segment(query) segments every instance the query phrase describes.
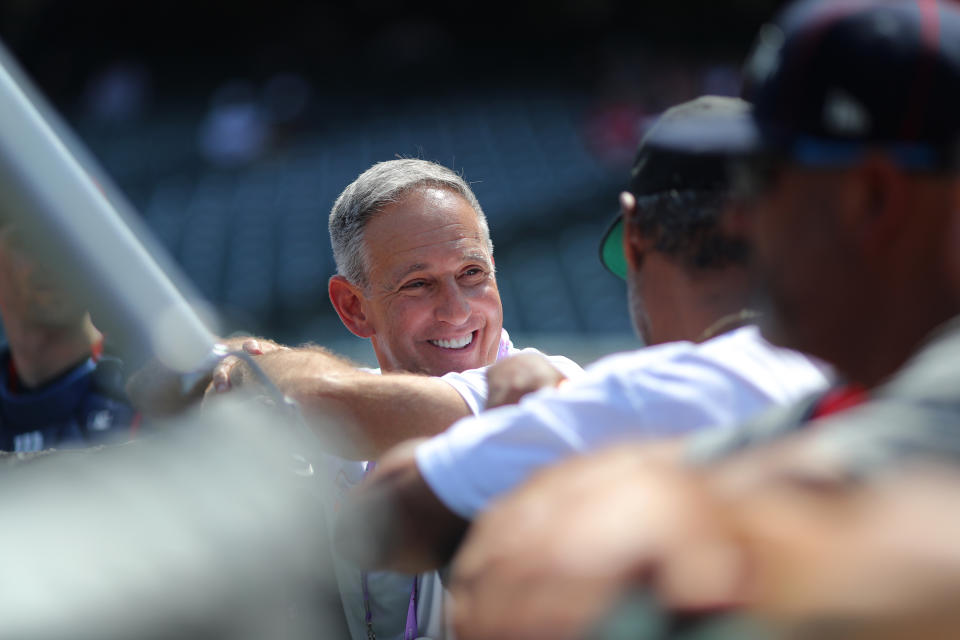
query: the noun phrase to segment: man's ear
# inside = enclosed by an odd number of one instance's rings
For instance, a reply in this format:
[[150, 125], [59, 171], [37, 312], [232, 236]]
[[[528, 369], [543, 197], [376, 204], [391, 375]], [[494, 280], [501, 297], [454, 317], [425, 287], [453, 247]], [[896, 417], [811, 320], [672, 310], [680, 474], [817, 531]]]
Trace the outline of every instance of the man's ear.
[[905, 225], [912, 224], [914, 210], [910, 204], [905, 175], [883, 154], [870, 154], [857, 170], [858, 179], [840, 196], [850, 201], [839, 210], [847, 217], [843, 222], [860, 240], [864, 251], [886, 253], [892, 245], [897, 243]]
[[624, 254], [627, 264], [628, 272], [636, 271], [639, 267], [645, 253], [652, 248], [652, 243], [640, 231], [638, 227], [638, 215], [636, 199], [632, 193], [625, 191], [620, 193], [620, 210], [623, 221], [623, 246]]
[[329, 296], [332, 304], [344, 325], [354, 334], [362, 338], [370, 338], [375, 332], [367, 316], [364, 303], [365, 299], [361, 289], [350, 283], [347, 279], [340, 275], [335, 275], [330, 278], [328, 285]]

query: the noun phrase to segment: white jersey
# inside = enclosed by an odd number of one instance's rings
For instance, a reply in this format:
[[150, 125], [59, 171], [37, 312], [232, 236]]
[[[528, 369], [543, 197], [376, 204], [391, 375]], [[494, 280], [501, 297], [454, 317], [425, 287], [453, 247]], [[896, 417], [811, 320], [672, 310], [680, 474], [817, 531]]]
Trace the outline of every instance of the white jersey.
[[[374, 571], [367, 574], [369, 601], [373, 627], [378, 640], [402, 640], [411, 593], [413, 576], [387, 571]], [[435, 640], [448, 640], [453, 637], [449, 629], [450, 622], [446, 605], [447, 595], [441, 585], [437, 571], [418, 575], [417, 622], [420, 636]], [[360, 569], [343, 559], [333, 550], [333, 561], [346, 619], [352, 640], [367, 640], [366, 617]], [[368, 463], [328, 456], [318, 473], [335, 488], [330, 494], [326, 505], [327, 519], [331, 540], [336, 524], [336, 516], [347, 493], [363, 479]], [[485, 368], [447, 374], [441, 377], [457, 390], [473, 413], [478, 414], [485, 406], [487, 394]], [[583, 371], [576, 363], [562, 356], [547, 356], [534, 349], [515, 350], [505, 331], [503, 337], [505, 347], [500, 354], [510, 356], [522, 353], [538, 353], [546, 358], [569, 379], [582, 375]]]
[[571, 455], [623, 441], [678, 436], [695, 430], [736, 425], [770, 406], [790, 402], [829, 384], [829, 368], [795, 352], [775, 347], [766, 342], [752, 325], [722, 335], [704, 343], [674, 342], [607, 357], [587, 369], [586, 373], [557, 390], [551, 389], [526, 396], [519, 405], [491, 410], [473, 418], [466, 418], [416, 448], [417, 467], [435, 494], [450, 510], [470, 520], [492, 500], [521, 483], [534, 471]]

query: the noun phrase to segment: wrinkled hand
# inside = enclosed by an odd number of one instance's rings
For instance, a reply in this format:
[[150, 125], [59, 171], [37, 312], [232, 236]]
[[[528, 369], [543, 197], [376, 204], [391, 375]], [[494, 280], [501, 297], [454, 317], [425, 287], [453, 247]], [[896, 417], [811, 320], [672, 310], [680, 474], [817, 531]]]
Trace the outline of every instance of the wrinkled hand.
[[517, 403], [526, 394], [548, 387], [556, 387], [567, 378], [543, 356], [531, 353], [526, 353], [513, 356], [500, 361], [489, 367], [486, 374], [488, 387], [487, 409]]
[[626, 594], [639, 586], [650, 586], [671, 608], [697, 610], [738, 603], [743, 591], [743, 566], [738, 546], [732, 540], [726, 522], [702, 486], [699, 476], [671, 463], [641, 455], [639, 447], [625, 447], [564, 463], [541, 473], [477, 520], [454, 563], [451, 589], [456, 605], [454, 620], [458, 637], [467, 640], [514, 638], [520, 640], [562, 640], [584, 637]]

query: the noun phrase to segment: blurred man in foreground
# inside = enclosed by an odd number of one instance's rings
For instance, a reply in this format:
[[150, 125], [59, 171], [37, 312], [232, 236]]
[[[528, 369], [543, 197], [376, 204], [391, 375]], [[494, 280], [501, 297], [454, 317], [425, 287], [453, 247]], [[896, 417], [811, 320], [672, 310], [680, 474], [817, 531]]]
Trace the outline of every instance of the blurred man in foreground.
[[787, 403], [826, 385], [825, 374], [818, 365], [799, 354], [770, 346], [750, 324], [750, 288], [745, 264], [748, 246], [736, 230], [736, 203], [730, 198], [726, 155], [706, 149], [675, 153], [660, 146], [659, 137], [690, 119], [747, 113], [747, 104], [733, 99], [706, 97], [668, 110], [639, 146], [629, 191], [621, 194], [621, 218], [607, 238], [606, 262], [627, 279], [632, 317], [637, 330], [653, 347], [610, 357], [592, 366], [587, 374], [562, 386], [526, 397], [518, 406], [493, 410], [460, 422], [427, 442], [409, 442], [387, 456], [342, 518], [338, 538], [347, 553], [366, 565], [412, 570], [444, 565], [456, 548], [470, 520], [540, 467], [613, 442], [660, 438], [736, 423], [772, 405]]
[[[862, 630], [883, 628], [891, 602], [917, 605], [919, 592], [943, 625], [957, 624], [939, 604], [955, 596], [956, 562], [937, 544], [922, 563], [924, 540], [889, 539], [887, 547], [864, 535], [876, 514], [859, 508], [855, 481], [890, 475], [906, 461], [960, 460], [960, 347], [955, 318], [960, 311], [960, 170], [960, 8], [947, 2], [803, 2], [791, 5], [778, 24], [765, 27], [747, 72], [756, 103], [753, 118], [693, 124], [673, 138], [680, 147], [712, 140], [716, 145], [752, 155], [742, 186], [755, 195], [753, 226], [757, 269], [768, 290], [770, 305], [764, 332], [782, 344], [804, 349], [835, 365], [848, 382], [816, 400], [769, 415], [746, 428], [694, 437], [684, 453], [702, 465], [692, 469], [641, 447], [623, 448], [552, 470], [498, 506], [478, 524], [458, 560], [453, 579], [461, 638], [574, 638], [582, 636], [630, 590], [653, 588], [664, 605], [679, 612], [702, 612], [744, 603], [781, 616], [807, 610], [790, 625], [844, 622], [823, 628], [838, 637], [875, 637]], [[792, 561], [806, 556], [814, 539], [853, 531], [832, 554], [839, 564], [813, 565]], [[847, 599], [831, 611], [817, 596], [816, 584], [839, 583]], [[767, 497], [780, 488], [779, 502], [799, 509], [829, 503], [786, 525], [789, 511], [776, 513]], [[955, 625], [910, 635], [908, 626], [887, 627], [890, 637], [956, 637]], [[933, 508], [913, 531], [940, 529]], [[877, 574], [860, 555], [866, 548], [876, 554]], [[757, 541], [775, 533], [783, 544], [766, 546]], [[903, 565], [885, 563], [886, 553], [905, 561]], [[812, 420], [817, 429], [798, 429]], [[797, 539], [783, 543], [790, 529]]]
[[0, 355], [0, 451], [28, 452], [51, 448], [79, 447], [131, 437], [137, 416], [125, 398], [119, 361], [103, 356], [103, 337], [91, 322], [89, 313], [75, 302], [21, 243], [13, 224], [0, 224], [0, 313], [7, 342]]

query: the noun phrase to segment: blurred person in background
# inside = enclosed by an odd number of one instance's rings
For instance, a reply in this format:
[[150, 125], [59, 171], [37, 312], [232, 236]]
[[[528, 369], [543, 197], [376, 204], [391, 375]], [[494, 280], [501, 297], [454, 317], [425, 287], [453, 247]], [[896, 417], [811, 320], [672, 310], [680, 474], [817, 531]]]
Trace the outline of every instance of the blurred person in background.
[[818, 364], [797, 353], [773, 347], [760, 337], [749, 308], [751, 291], [746, 265], [749, 245], [738, 229], [738, 203], [731, 197], [726, 154], [695, 150], [673, 152], [660, 147], [659, 138], [689, 120], [706, 116], [745, 115], [749, 107], [741, 100], [704, 96], [667, 111], [639, 145], [628, 192], [621, 193], [621, 214], [606, 237], [601, 252], [608, 267], [627, 279], [631, 318], [637, 331], [651, 347], [606, 358], [557, 390], [546, 390], [524, 398], [518, 406], [496, 409], [462, 421], [430, 440], [406, 443], [387, 455], [364, 488], [355, 495], [343, 517], [337, 540], [344, 551], [364, 565], [412, 570], [444, 565], [456, 549], [471, 520], [536, 470], [572, 455], [616, 442], [657, 439], [731, 425], [773, 405], [788, 403], [827, 385], [827, 372]]
[[[882, 522], [859, 502], [860, 488], [875, 482], [896, 486], [899, 468], [960, 462], [960, 342], [956, 319], [960, 311], [960, 118], [960, 6], [946, 2], [798, 2], [788, 8], [777, 23], [765, 26], [747, 69], [748, 89], [756, 101], [752, 118], [696, 122], [673, 139], [677, 148], [696, 147], [706, 141], [745, 157], [740, 186], [753, 200], [749, 207], [756, 266], [769, 300], [763, 331], [778, 343], [807, 351], [835, 365], [846, 382], [817, 397], [769, 414], [741, 428], [695, 436], [682, 446], [682, 460], [641, 447], [626, 447], [551, 470], [496, 507], [476, 526], [456, 565], [453, 586], [461, 638], [580, 638], [626, 594], [641, 588], [654, 589], [665, 608], [692, 614], [746, 603], [772, 615], [798, 614], [791, 623], [808, 630], [824, 621], [844, 624], [826, 628], [839, 637], [873, 637], [879, 629], [891, 637], [957, 637], [957, 623], [943, 603], [955, 598], [955, 559], [933, 533], [954, 526], [930, 508], [913, 512], [922, 521], [895, 524], [886, 538], [871, 529]], [[837, 563], [803, 563], [818, 538], [838, 543], [828, 553]], [[909, 514], [909, 494], [896, 489], [888, 516]], [[885, 626], [903, 605], [905, 619], [935, 627]], [[819, 592], [839, 595], [832, 609]]]
[[[502, 310], [496, 282], [491, 241], [485, 216], [469, 185], [453, 171], [434, 163], [409, 158], [374, 164], [341, 193], [330, 215], [330, 231], [338, 272], [329, 282], [330, 299], [347, 329], [371, 340], [381, 369], [365, 370], [319, 347], [288, 348], [264, 339], [234, 340], [255, 357], [258, 365], [284, 393], [297, 401], [308, 420], [315, 415], [325, 438], [336, 440], [329, 457], [315, 462], [323, 479], [335, 488], [325, 509], [332, 527], [336, 522], [345, 495], [373, 468], [373, 463], [389, 446], [413, 437], [438, 433], [461, 417], [481, 412], [487, 400], [486, 370], [499, 360], [505, 364], [502, 397], [514, 397], [528, 391], [581, 373], [580, 367], [568, 359], [514, 348], [502, 324]], [[445, 637], [444, 593], [436, 573], [415, 576], [388, 572], [364, 572], [335, 554], [335, 569], [352, 638]], [[257, 385], [248, 367], [231, 357], [216, 369], [211, 382], [217, 392]], [[343, 433], [329, 433], [329, 415], [339, 416]], [[519, 366], [505, 365], [511, 356], [520, 357]]]
[[127, 400], [123, 390], [122, 370], [119, 361], [103, 354], [103, 337], [93, 324], [89, 314], [54, 278], [23, 244], [14, 225], [3, 222], [0, 226], [0, 316], [7, 342], [0, 353], [0, 451], [30, 452], [51, 448], [73, 448], [130, 438], [138, 425], [138, 416]]

